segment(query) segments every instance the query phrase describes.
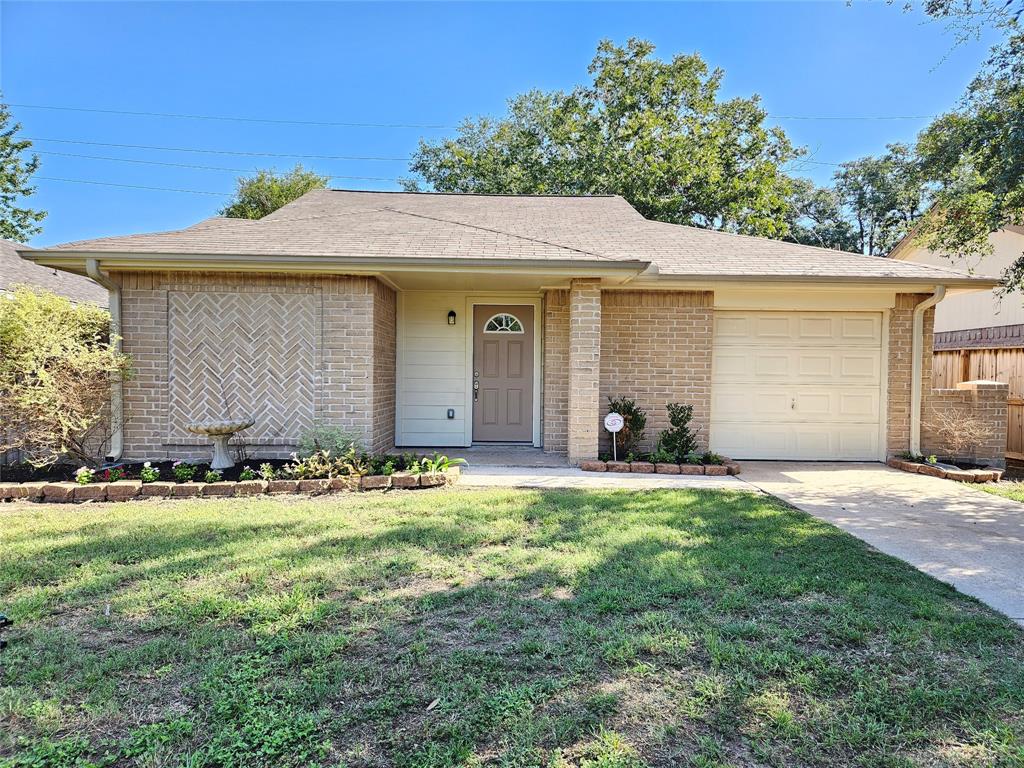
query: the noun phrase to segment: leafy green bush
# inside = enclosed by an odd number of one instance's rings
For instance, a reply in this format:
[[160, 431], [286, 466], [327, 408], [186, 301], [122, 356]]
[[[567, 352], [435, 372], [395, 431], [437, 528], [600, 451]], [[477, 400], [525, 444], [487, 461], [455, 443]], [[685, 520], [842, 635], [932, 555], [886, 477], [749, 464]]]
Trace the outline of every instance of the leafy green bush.
[[195, 466], [188, 462], [182, 461], [175, 461], [172, 466], [172, 471], [175, 477], [178, 482], [188, 482], [192, 480], [197, 470]]
[[615, 398], [609, 397], [609, 413], [618, 413], [623, 417], [624, 425], [622, 429], [614, 435], [619, 457], [638, 453], [638, 446], [644, 435], [646, 426], [646, 412], [636, 404], [634, 400], [627, 398]]
[[259, 475], [260, 479], [267, 481], [273, 480], [277, 478], [277, 471], [271, 463], [265, 462], [260, 465], [259, 470]]
[[299, 458], [306, 458], [325, 451], [335, 457], [343, 457], [352, 450], [361, 451], [361, 445], [359, 435], [339, 427], [319, 424], [305, 431], [300, 434], [296, 453]]
[[246, 465], [242, 469], [239, 474], [239, 480], [244, 481], [249, 481], [258, 479], [258, 473], [250, 467]]
[[112, 382], [127, 378], [131, 372], [130, 359], [116, 350], [110, 336], [110, 315], [105, 311], [89, 304], [74, 306], [68, 300], [46, 291], [18, 286], [12, 296], [0, 302], [0, 408], [5, 428], [0, 434], [0, 451], [16, 449], [24, 453], [28, 462], [36, 466], [46, 466], [68, 457], [92, 467], [98, 466], [103, 455], [113, 426], [109, 417], [110, 387]]
[[147, 461], [140, 470], [139, 476], [143, 483], [148, 483], [157, 481], [160, 477], [160, 470], [152, 466], [151, 462]]
[[665, 452], [673, 457], [673, 461], [681, 463], [698, 463], [689, 461], [688, 455], [696, 453], [698, 447], [696, 433], [690, 426], [693, 414], [693, 406], [689, 404], [671, 403], [666, 405], [670, 426], [659, 435], [657, 450]]
[[207, 471], [204, 475], [204, 483], [213, 483], [220, 482], [223, 477], [220, 471], [211, 469]]

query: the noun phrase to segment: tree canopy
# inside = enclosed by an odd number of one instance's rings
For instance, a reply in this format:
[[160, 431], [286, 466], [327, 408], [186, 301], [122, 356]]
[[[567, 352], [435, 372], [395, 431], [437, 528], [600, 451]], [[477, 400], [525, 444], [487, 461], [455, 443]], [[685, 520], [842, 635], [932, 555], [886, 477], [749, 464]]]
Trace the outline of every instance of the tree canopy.
[[294, 168], [282, 174], [272, 170], [259, 170], [254, 176], [238, 178], [235, 195], [228, 204], [219, 211], [220, 215], [233, 218], [260, 219], [312, 190], [326, 188], [330, 178], [305, 169], [298, 163]]
[[787, 232], [788, 199], [794, 184], [781, 167], [800, 154], [781, 129], [764, 126], [766, 115], [758, 97], [720, 100], [721, 70], [711, 70], [699, 54], [677, 54], [669, 62], [654, 58], [654, 44], [631, 38], [624, 47], [602, 40], [588, 71], [592, 81], [567, 92], [532, 91], [513, 98], [504, 117], [467, 119], [452, 138], [420, 142], [410, 169], [421, 178], [407, 180], [406, 189], [419, 189], [420, 179], [436, 191], [490, 193], [621, 194], [647, 218], [778, 238]]
[[0, 102], [0, 238], [23, 242], [42, 231], [39, 224], [46, 216], [45, 212], [20, 205], [21, 200], [33, 194], [35, 190], [30, 181], [39, 166], [38, 157], [34, 155], [26, 159], [25, 155], [33, 146], [29, 140], [16, 138], [22, 125], [11, 122], [11, 114], [6, 104]]
[[[952, 254], [980, 254], [989, 251], [988, 233], [1006, 226], [1024, 224], [1024, 34], [1012, 23], [1009, 38], [994, 50], [982, 71], [970, 84], [958, 108], [936, 119], [920, 136], [917, 147], [922, 176], [937, 188], [933, 205], [916, 232], [917, 241], [926, 247]], [[1008, 288], [1019, 287], [1024, 279], [1024, 258], [1023, 254], [1006, 275]]]

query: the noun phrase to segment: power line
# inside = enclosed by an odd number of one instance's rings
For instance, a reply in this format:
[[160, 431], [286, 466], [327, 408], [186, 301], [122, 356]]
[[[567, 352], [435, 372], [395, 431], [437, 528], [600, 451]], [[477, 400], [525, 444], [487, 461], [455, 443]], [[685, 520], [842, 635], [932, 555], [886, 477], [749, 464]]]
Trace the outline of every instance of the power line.
[[213, 115], [171, 113], [88, 108], [61, 106], [11, 103], [9, 106], [25, 109], [35, 109], [121, 115], [216, 121], [314, 126], [403, 129], [454, 129], [455, 126], [436, 124], [402, 123], [383, 123], [332, 121], [302, 120]]
[[[34, 154], [95, 160], [109, 161], [170, 167], [239, 173], [255, 173], [259, 169], [246, 169], [155, 161], [138, 159], [88, 155], [42, 150], [34, 150]], [[327, 178], [336, 179], [390, 181], [401, 181], [394, 177], [384, 177], [326, 174]]]
[[371, 161], [408, 161], [413, 158], [406, 157], [348, 156], [275, 153], [196, 148], [188, 148], [144, 145], [124, 144], [48, 138], [23, 137], [31, 141], [60, 143], [121, 148], [210, 154], [257, 157], [270, 157], [300, 159], [334, 160]]
[[849, 115], [839, 116], [826, 116], [770, 115], [765, 116], [770, 119], [781, 120], [794, 120], [849, 121], [868, 121], [879, 120], [883, 121], [898, 120], [914, 120], [933, 119], [937, 117], [936, 115], [915, 115], [877, 116], [853, 116]]
[[135, 189], [156, 191], [186, 193], [230, 197], [230, 193], [205, 191], [175, 188], [168, 188], [105, 182], [89, 180], [61, 178], [57, 177], [37, 176], [33, 178], [43, 180], [70, 183], [95, 185]]
[[[405, 129], [456, 130], [459, 126], [427, 123], [332, 121], [283, 119], [279, 118], [262, 118], [243, 116], [217, 115], [89, 108], [54, 105], [12, 103], [8, 106], [26, 109], [33, 109], [133, 116], [254, 123], [335, 127], [384, 128]], [[865, 121], [882, 120], [911, 120], [934, 119], [937, 115], [780, 115], [768, 114], [767, 118], [779, 120]]]

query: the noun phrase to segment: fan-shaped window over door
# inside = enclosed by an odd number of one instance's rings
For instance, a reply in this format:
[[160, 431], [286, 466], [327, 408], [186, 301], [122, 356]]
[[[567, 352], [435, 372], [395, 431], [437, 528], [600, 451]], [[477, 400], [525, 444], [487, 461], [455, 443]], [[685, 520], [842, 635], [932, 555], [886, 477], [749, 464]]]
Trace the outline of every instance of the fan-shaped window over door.
[[484, 333], [503, 333], [520, 334], [524, 333], [524, 329], [520, 320], [512, 314], [506, 313], [500, 313], [491, 317], [484, 326]]

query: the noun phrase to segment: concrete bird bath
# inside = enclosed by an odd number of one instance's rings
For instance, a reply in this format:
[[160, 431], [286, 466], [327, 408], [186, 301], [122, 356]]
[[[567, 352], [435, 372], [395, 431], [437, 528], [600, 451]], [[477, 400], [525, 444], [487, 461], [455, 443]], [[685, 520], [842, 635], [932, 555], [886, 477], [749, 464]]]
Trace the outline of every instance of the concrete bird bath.
[[210, 468], [216, 470], [233, 468], [234, 464], [228, 449], [229, 440], [235, 433], [253, 426], [255, 422], [254, 418], [191, 423], [185, 425], [185, 429], [194, 434], [205, 435], [213, 439], [213, 454]]

